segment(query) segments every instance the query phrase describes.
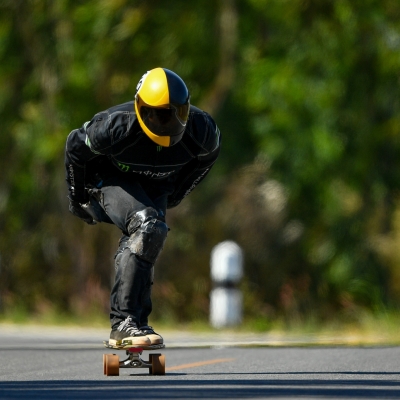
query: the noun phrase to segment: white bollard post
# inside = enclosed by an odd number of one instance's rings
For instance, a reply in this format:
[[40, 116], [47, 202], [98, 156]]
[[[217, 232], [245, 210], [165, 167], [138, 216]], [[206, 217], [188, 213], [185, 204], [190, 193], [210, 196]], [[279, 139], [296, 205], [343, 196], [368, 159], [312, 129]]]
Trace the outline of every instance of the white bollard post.
[[234, 241], [224, 241], [213, 248], [211, 255], [211, 276], [214, 286], [210, 296], [210, 322], [213, 327], [218, 328], [239, 325], [242, 320], [242, 294], [237, 286], [243, 275], [243, 253], [240, 247]]

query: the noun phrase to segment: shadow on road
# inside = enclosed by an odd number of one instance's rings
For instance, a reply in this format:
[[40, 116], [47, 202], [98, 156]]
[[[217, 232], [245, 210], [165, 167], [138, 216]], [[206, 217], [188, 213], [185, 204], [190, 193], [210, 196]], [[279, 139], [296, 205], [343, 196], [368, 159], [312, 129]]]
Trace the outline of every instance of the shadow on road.
[[97, 381], [79, 380], [0, 382], [0, 399], [7, 399], [106, 399], [127, 399], [131, 398], [146, 399], [195, 399], [206, 398], [210, 399], [261, 398], [297, 397], [310, 398], [316, 397], [332, 398], [336, 397], [349, 398], [383, 398], [396, 399], [400, 398], [400, 381], [364, 379], [348, 380], [284, 379], [280, 380], [254, 379], [240, 380], [228, 379], [214, 380], [194, 379], [180, 380], [167, 379], [172, 378], [174, 374], [168, 374], [168, 377], [154, 377], [154, 379], [134, 379], [128, 381], [115, 377]]

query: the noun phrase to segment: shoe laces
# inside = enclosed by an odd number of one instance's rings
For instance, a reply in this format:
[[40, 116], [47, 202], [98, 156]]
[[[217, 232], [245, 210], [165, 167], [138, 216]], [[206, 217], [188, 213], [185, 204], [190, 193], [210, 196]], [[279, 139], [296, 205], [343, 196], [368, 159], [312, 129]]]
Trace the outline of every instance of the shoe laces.
[[119, 331], [125, 331], [129, 333], [130, 334], [138, 334], [142, 333], [140, 329], [139, 330], [135, 322], [134, 323], [132, 319], [129, 315], [125, 320], [121, 322], [117, 329]]

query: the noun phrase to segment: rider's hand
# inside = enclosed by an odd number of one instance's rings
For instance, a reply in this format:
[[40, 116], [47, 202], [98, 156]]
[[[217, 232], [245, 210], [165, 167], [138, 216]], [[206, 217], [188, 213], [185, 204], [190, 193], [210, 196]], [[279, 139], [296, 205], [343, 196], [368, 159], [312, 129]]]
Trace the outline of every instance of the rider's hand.
[[80, 203], [76, 201], [70, 199], [69, 202], [69, 211], [74, 215], [86, 222], [87, 224], [91, 225], [95, 225], [96, 221], [93, 220], [92, 216], [87, 213], [82, 207]]

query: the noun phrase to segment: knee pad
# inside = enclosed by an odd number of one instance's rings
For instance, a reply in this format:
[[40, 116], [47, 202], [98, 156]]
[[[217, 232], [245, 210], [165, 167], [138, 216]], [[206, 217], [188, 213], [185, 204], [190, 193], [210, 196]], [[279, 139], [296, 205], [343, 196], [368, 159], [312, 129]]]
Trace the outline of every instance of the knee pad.
[[150, 207], [148, 207], [134, 215], [128, 226], [128, 231], [130, 235], [128, 246], [131, 252], [143, 259], [153, 264], [159, 255], [164, 245], [168, 231], [168, 227], [166, 223], [158, 219], [157, 218], [158, 214], [156, 210]]

